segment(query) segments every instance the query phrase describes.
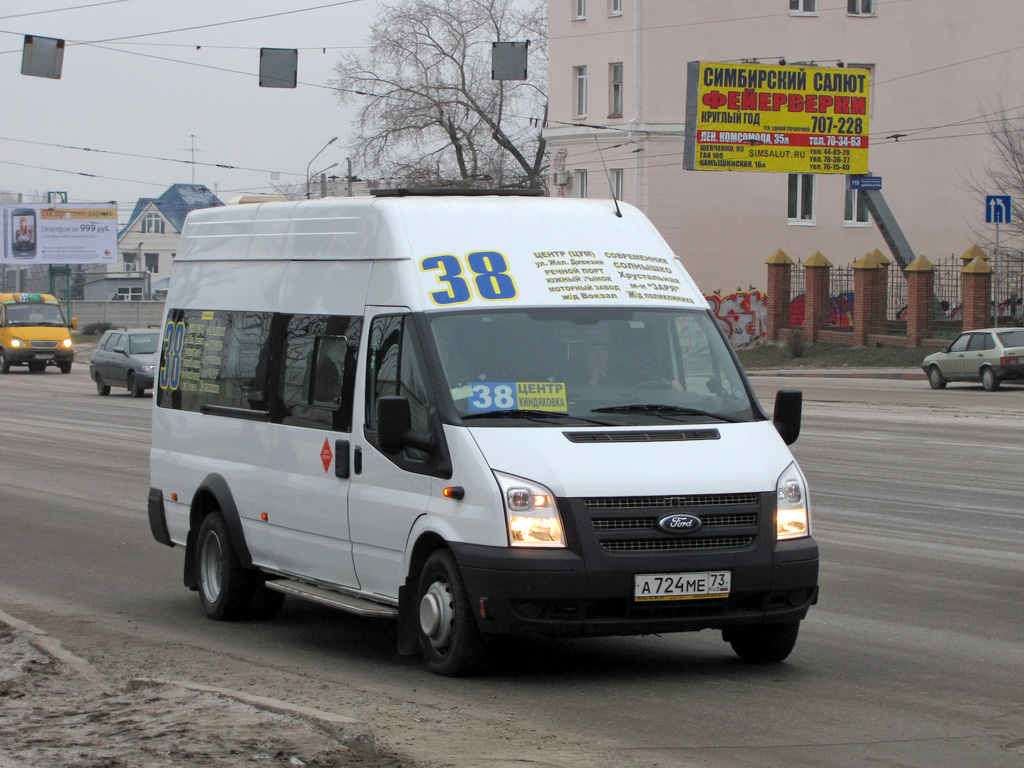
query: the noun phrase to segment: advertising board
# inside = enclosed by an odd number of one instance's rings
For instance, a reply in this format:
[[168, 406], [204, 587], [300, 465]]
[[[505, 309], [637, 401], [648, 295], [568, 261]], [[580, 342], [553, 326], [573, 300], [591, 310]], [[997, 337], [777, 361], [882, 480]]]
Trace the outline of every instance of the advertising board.
[[117, 205], [24, 203], [0, 206], [2, 245], [0, 249], [0, 261], [17, 264], [95, 264], [114, 263], [117, 258]]
[[866, 174], [868, 170], [868, 143], [870, 104], [870, 73], [867, 69], [704, 62], [688, 62], [686, 123], [684, 168], [691, 170], [839, 174]]

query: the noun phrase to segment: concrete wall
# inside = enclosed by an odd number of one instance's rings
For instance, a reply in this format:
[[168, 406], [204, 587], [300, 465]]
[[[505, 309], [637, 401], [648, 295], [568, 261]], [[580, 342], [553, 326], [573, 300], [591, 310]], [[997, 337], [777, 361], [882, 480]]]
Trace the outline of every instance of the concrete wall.
[[[71, 301], [71, 316], [77, 318], [79, 330], [90, 324], [104, 322], [127, 328], [142, 328], [161, 325], [165, 303], [161, 301]], [[66, 309], [66, 305], [62, 302], [62, 309]]]

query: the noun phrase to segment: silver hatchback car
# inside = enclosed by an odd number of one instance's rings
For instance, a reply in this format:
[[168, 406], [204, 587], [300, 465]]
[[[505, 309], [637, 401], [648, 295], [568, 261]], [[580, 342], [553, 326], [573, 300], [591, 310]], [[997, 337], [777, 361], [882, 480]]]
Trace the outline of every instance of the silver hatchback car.
[[162, 333], [156, 329], [112, 329], [105, 332], [94, 352], [90, 365], [90, 376], [95, 381], [98, 395], [109, 395], [111, 386], [124, 387], [135, 397], [142, 397], [154, 384], [154, 373]]
[[997, 390], [1003, 380], [1024, 380], [1024, 328], [990, 328], [972, 330], [963, 333], [945, 349], [925, 357], [922, 366], [933, 389], [942, 389], [949, 381], [980, 381], [987, 391]]

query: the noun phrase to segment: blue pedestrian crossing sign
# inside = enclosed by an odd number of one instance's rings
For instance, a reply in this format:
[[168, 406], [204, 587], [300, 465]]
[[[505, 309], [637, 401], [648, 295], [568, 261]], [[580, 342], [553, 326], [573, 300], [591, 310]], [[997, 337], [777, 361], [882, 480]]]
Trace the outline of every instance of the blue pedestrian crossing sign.
[[1011, 219], [1011, 197], [1008, 195], [988, 195], [986, 198], [986, 223], [1010, 223]]

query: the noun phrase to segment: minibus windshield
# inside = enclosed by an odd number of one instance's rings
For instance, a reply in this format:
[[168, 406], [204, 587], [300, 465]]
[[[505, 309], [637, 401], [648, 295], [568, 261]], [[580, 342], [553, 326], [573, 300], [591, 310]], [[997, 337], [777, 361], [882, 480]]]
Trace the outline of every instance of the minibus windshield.
[[8, 326], [68, 326], [58, 305], [39, 302], [25, 302], [23, 303], [11, 303], [6, 305], [6, 321]]
[[429, 315], [427, 319], [440, 361], [444, 385], [460, 418], [467, 423], [496, 426], [588, 424], [629, 425], [708, 424], [749, 420], [760, 418], [723, 337], [710, 314], [702, 310], [594, 308], [557, 308], [532, 310], [476, 311]]

